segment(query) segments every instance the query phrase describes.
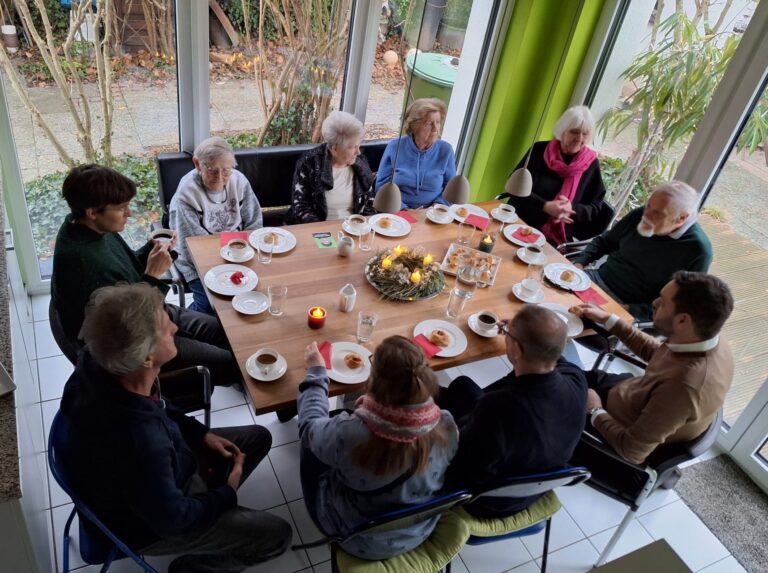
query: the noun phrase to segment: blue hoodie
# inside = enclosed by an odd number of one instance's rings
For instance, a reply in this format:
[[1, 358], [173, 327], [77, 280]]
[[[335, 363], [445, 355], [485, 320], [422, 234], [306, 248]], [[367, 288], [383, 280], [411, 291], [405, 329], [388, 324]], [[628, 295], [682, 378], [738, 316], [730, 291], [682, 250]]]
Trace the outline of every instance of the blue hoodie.
[[[436, 203], [449, 204], [441, 195], [448, 181], [456, 175], [455, 158], [451, 145], [443, 140], [438, 140], [426, 150], [419, 150], [415, 144], [411, 135], [405, 135], [400, 138], [400, 147], [394, 181], [400, 188], [402, 195], [402, 208], [415, 208], [427, 206]], [[388, 143], [381, 160], [375, 186], [377, 192], [383, 184], [389, 182], [398, 144], [398, 139], [394, 139]]]

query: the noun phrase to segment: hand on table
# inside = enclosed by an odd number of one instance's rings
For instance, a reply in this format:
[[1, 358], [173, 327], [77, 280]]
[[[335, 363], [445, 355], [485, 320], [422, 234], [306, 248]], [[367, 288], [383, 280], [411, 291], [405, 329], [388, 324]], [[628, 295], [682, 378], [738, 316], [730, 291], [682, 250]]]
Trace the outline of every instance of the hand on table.
[[314, 340], [311, 344], [306, 347], [304, 358], [306, 368], [312, 368], [310, 367], [320, 366], [325, 367], [325, 361], [318, 348], [317, 344]]
[[158, 279], [169, 269], [172, 263], [172, 258], [170, 252], [173, 241], [165, 243], [155, 242], [148, 256], [145, 274]]
[[582, 304], [578, 306], [580, 312], [580, 316], [601, 325], [605, 323], [611, 315], [610, 313], [597, 306], [590, 304]]

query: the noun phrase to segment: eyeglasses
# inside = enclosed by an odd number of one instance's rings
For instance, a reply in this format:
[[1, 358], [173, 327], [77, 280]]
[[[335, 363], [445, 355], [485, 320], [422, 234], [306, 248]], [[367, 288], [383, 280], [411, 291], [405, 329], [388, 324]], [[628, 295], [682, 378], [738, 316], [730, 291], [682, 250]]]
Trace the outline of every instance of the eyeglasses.
[[510, 337], [513, 341], [517, 342], [521, 349], [524, 350], [523, 346], [520, 342], [518, 338], [517, 338], [511, 333], [507, 324], [502, 323], [498, 323], [497, 326], [499, 334], [503, 334]]
[[233, 169], [232, 167], [228, 168], [212, 168], [205, 164], [203, 165], [208, 174], [214, 177], [219, 177], [220, 174], [224, 177], [229, 177], [232, 173]]

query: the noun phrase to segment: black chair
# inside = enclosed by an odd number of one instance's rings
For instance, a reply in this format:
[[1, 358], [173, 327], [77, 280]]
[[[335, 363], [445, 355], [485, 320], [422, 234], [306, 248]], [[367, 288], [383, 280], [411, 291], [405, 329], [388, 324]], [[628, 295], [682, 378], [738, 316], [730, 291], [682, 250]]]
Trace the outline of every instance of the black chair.
[[50, 429], [48, 443], [48, 462], [51, 473], [56, 481], [73, 502], [74, 506], [67, 520], [63, 535], [62, 572], [69, 573], [69, 563], [70, 528], [75, 515], [79, 515], [79, 541], [80, 553], [84, 561], [89, 564], [103, 564], [101, 571], [106, 572], [114, 560], [130, 557], [147, 573], [158, 573], [149, 564], [111, 532], [109, 528], [102, 522], [72, 488], [67, 473], [64, 468], [64, 461], [67, 457], [72, 433], [71, 422], [60, 410], [54, 418]]
[[71, 340], [66, 334], [62, 325], [59, 313], [52, 301], [49, 304], [49, 320], [51, 331], [55, 341], [66, 358], [74, 365], [76, 365], [78, 352], [82, 346], [78, 340]]
[[587, 484], [598, 491], [628, 506], [627, 512], [594, 566], [603, 564], [645, 500], [659, 487], [668, 489], [673, 486], [680, 474], [678, 466], [699, 456], [708, 450], [714, 443], [723, 420], [723, 413], [721, 409], [707, 430], [695, 439], [687, 443], [671, 444], [662, 444], [649, 457], [645, 464], [634, 464], [624, 459], [599, 437], [588, 431], [583, 432], [572, 462], [587, 466], [592, 475]]

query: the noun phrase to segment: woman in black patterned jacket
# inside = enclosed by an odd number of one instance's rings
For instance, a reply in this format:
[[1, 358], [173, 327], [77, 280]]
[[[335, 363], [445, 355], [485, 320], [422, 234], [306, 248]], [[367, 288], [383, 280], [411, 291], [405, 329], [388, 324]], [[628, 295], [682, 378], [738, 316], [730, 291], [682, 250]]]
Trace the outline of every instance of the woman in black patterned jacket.
[[374, 194], [372, 187], [374, 177], [365, 157], [359, 153], [363, 135], [363, 124], [356, 118], [347, 112], [333, 111], [322, 124], [322, 133], [325, 143], [309, 151], [298, 160], [294, 174], [291, 211], [288, 217], [288, 223], [304, 223], [345, 218], [351, 214], [371, 215], [376, 212], [372, 206]]

